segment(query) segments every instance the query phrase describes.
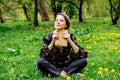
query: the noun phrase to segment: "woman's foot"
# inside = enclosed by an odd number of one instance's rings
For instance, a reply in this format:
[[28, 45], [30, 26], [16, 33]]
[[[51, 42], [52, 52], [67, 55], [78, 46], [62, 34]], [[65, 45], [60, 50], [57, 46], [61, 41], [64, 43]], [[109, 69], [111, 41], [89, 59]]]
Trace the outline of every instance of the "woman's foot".
[[63, 70], [62, 72], [61, 70], [60, 76], [65, 77], [67, 77], [67, 73]]

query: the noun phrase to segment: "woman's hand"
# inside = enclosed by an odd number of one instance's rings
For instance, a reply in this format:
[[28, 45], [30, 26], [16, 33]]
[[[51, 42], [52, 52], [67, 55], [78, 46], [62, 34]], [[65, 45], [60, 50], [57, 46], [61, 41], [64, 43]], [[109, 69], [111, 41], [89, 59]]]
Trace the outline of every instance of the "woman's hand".
[[79, 49], [79, 47], [72, 41], [69, 33], [64, 33], [62, 37], [66, 39], [67, 39], [68, 43], [69, 42], [75, 53], [75, 54], [78, 53]]
[[69, 33], [63, 33], [62, 38], [66, 39], [68, 42], [71, 40], [70, 35]]
[[55, 39], [58, 39], [59, 37], [58, 33], [56, 32], [54, 32], [52, 36], [52, 40], [55, 41]]

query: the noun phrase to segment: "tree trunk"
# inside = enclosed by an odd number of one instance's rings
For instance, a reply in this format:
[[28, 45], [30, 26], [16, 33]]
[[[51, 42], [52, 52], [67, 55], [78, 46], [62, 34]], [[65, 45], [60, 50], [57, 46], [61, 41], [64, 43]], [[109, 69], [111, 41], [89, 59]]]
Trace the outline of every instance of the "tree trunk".
[[0, 7], [0, 23], [3, 23], [2, 12]]
[[38, 25], [38, 13], [37, 4], [37, 0], [34, 0], [34, 6], [35, 4], [34, 11], [34, 26], [37, 27]]
[[82, 9], [83, 1], [80, 1], [80, 5], [79, 12], [79, 22], [83, 22], [82, 13]]
[[47, 11], [46, 6], [44, 2], [44, 0], [40, 0], [40, 2], [38, 6], [38, 10], [41, 16], [43, 22], [44, 21], [49, 21], [49, 17]]
[[[113, 25], [117, 24], [117, 20], [119, 19], [120, 11], [120, 2], [117, 2], [118, 6], [117, 4], [117, 8], [116, 8], [112, 5], [112, 1], [110, 0], [109, 0], [110, 4], [110, 12]], [[114, 12], [115, 15], [113, 15], [113, 12]], [[117, 0], [119, 1], [120, 1], [120, 0]], [[112, 11], [113, 9], [114, 11]], [[114, 16], [114, 18], [112, 17]]]
[[113, 21], [113, 24], [117, 24], [117, 20], [119, 20], [119, 15], [116, 11], [115, 13]]
[[117, 24], [118, 19], [119, 21], [120, 11], [120, 0], [118, 0], [117, 4], [118, 4], [116, 8], [116, 11], [113, 13], [115, 13], [113, 21], [113, 24]]
[[22, 7], [25, 15], [28, 21], [30, 21], [30, 19], [27, 12], [27, 7], [26, 9], [25, 3]]

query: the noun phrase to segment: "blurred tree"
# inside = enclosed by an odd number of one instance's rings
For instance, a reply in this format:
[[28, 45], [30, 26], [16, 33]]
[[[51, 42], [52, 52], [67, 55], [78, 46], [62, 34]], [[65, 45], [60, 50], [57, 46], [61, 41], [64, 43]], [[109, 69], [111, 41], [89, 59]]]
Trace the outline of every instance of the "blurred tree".
[[37, 0], [34, 0], [34, 26], [37, 27], [38, 25], [38, 11], [37, 4]]
[[75, 15], [77, 14], [76, 9], [74, 6], [68, 3], [63, 6], [63, 11], [67, 12], [66, 13], [70, 18], [70, 19]]
[[2, 12], [1, 6], [2, 7], [1, 5], [5, 4], [1, 1], [0, 2], [0, 23], [3, 23]]
[[2, 12], [0, 7], [0, 23], [3, 23]]
[[[112, 2], [112, 0], [109, 0], [110, 4], [110, 11], [112, 22], [113, 24], [117, 24], [118, 18], [119, 20], [120, 12], [120, 0], [116, 0], [115, 2]], [[113, 15], [113, 13], [114, 13], [114, 14]]]
[[38, 9], [39, 14], [40, 13], [42, 20], [43, 21], [49, 21], [49, 17], [48, 14], [44, 0], [39, 0]]
[[65, 2], [69, 3], [73, 5], [78, 9], [78, 14], [79, 12], [78, 16], [79, 14], [79, 22], [83, 22], [82, 13], [82, 8], [84, 0], [59, 0], [59, 2]]
[[22, 7], [24, 14], [25, 15], [27, 20], [30, 21], [31, 21], [31, 17], [30, 13], [32, 13], [28, 10], [31, 10], [32, 4], [32, 0], [15, 0], [16, 3], [21, 7]]

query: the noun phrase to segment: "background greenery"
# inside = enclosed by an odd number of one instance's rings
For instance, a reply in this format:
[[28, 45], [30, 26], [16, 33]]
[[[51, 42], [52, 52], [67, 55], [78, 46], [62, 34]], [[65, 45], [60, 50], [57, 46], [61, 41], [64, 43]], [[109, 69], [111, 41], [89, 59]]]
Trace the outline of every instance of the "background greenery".
[[[39, 52], [42, 45], [42, 39], [45, 35], [53, 30], [54, 30], [54, 21], [53, 12], [50, 4], [51, 2], [52, 1], [57, 1], [59, 0], [44, 0], [46, 5], [46, 9], [47, 9], [50, 20], [50, 21], [43, 22], [41, 21], [41, 17], [38, 13], [38, 16], [39, 26], [35, 27], [33, 22], [34, 14], [34, 3], [33, 5], [34, 0], [4, 0], [0, 1], [0, 16], [1, 18], [1, 13], [4, 21], [4, 23], [0, 23], [0, 80], [65, 80], [64, 78], [60, 77], [53, 78], [49, 77], [43, 76], [41, 72], [37, 70], [36, 63], [39, 58]], [[89, 51], [88, 58], [88, 64], [82, 72], [82, 78], [73, 76], [75, 75], [70, 75], [72, 80], [119, 80], [120, 78], [120, 57], [119, 59], [120, 53], [120, 19], [116, 25], [112, 25], [112, 22], [110, 16], [110, 8], [109, 1], [107, 0], [84, 0], [82, 12], [83, 22], [79, 22], [78, 19], [78, 10], [73, 5], [66, 3], [65, 3], [61, 6], [63, 7], [62, 12], [67, 13], [70, 17], [70, 13], [72, 15], [71, 18], [71, 27], [69, 30], [69, 32], [73, 33], [76, 37], [79, 45], [85, 49]], [[26, 18], [22, 8], [24, 4], [27, 7], [28, 15], [31, 19], [29, 22]], [[118, 0], [112, 0], [113, 6], [116, 7], [117, 1]], [[81, 0], [68, 0], [74, 2], [83, 1]], [[54, 3], [58, 5], [58, 2]]]
[[[0, 24], [0, 80], [65, 80], [64, 78], [58, 77], [54, 78], [48, 77], [43, 77], [41, 72], [37, 71], [36, 63], [39, 57], [39, 51], [41, 47], [42, 41], [43, 36], [45, 35], [54, 29], [53, 25], [54, 21], [44, 22], [40, 22], [40, 26], [36, 28], [34, 28], [32, 22], [24, 21], [15, 21], [17, 22], [12, 22], [8, 23]], [[120, 78], [120, 63], [119, 59], [120, 51], [120, 22], [118, 25], [114, 25], [114, 26], [110, 24], [110, 18], [93, 18], [89, 19], [85, 19], [84, 23], [79, 23], [79, 22], [73, 19], [71, 21], [72, 25], [69, 31], [74, 34], [77, 38], [78, 42], [83, 48], [87, 49], [89, 53], [88, 60], [88, 64], [82, 72], [83, 76], [82, 78], [76, 77], [73, 75], [71, 75], [72, 80], [80, 80], [78, 79], [85, 80], [119, 80]], [[9, 48], [16, 50], [16, 53], [9, 50]]]

